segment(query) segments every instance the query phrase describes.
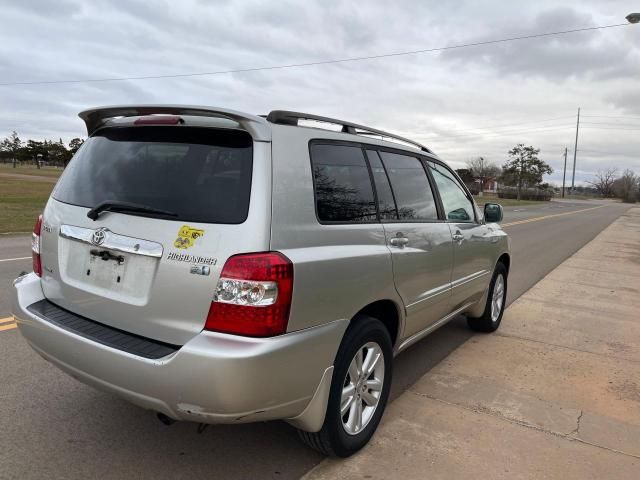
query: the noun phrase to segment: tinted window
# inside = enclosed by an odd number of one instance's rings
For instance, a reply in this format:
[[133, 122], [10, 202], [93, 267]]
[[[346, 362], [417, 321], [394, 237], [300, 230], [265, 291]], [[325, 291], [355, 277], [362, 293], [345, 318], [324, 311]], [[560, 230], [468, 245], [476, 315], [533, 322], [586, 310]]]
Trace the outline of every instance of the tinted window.
[[437, 220], [438, 216], [435, 200], [425, 171], [420, 160], [414, 157], [385, 152], [380, 152], [387, 173], [395, 196], [400, 220]]
[[246, 132], [187, 127], [142, 126], [104, 129], [88, 139], [69, 164], [53, 193], [53, 197], [62, 202], [85, 207], [93, 207], [104, 201], [121, 201], [172, 212], [178, 215], [170, 219], [208, 223], [241, 223], [246, 219], [248, 212], [252, 170], [252, 139]]
[[311, 158], [313, 171], [317, 213], [319, 221], [359, 222], [376, 221], [377, 216], [372, 187], [368, 170], [361, 147], [326, 144], [311, 144]]
[[473, 203], [469, 200], [465, 191], [455, 177], [449, 170], [442, 166], [432, 162], [427, 162], [430, 168], [438, 189], [445, 210], [446, 218], [453, 221], [471, 221], [475, 220], [474, 213]]
[[367, 150], [367, 156], [376, 188], [380, 218], [384, 220], [394, 220], [398, 219], [398, 215], [396, 205], [386, 172], [377, 152], [371, 150]]

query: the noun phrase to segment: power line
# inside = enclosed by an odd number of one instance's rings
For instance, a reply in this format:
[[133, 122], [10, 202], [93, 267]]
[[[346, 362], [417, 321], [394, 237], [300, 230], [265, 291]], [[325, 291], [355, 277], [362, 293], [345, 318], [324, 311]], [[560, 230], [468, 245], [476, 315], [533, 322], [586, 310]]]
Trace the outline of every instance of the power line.
[[583, 117], [596, 118], [615, 118], [632, 119], [636, 119], [640, 120], [640, 116], [634, 116], [614, 115], [583, 115]]
[[[494, 132], [481, 132], [459, 135], [435, 135], [426, 137], [414, 134], [412, 135], [420, 138], [424, 141], [436, 141], [442, 139], [449, 139], [471, 137], [491, 137], [507, 135], [520, 135], [528, 133], [533, 133], [555, 131], [571, 128], [575, 128], [573, 124], [564, 124], [562, 125], [552, 125], [536, 127], [525, 129], [518, 128], [518, 129]], [[605, 130], [628, 131], [633, 131], [640, 130], [640, 126], [636, 128], [604, 127], [599, 125], [607, 125], [605, 124], [594, 124], [586, 122], [580, 122], [580, 127]]]
[[619, 129], [623, 130], [628, 128], [631, 129], [636, 129], [640, 128], [640, 124], [624, 124], [606, 123], [602, 123], [584, 122], [585, 125], [596, 126], [609, 127], [613, 129], [619, 128]]
[[565, 124], [567, 125], [545, 126], [526, 129], [522, 129], [498, 132], [483, 132], [474, 134], [456, 135], [447, 135], [426, 137], [414, 134], [413, 136], [417, 137], [419, 136], [421, 140], [425, 140], [436, 141], [442, 139], [451, 139], [467, 137], [490, 137], [508, 135], [520, 135], [528, 133], [536, 133], [540, 132], [564, 130], [569, 128], [573, 128], [573, 124]]
[[630, 23], [616, 24], [588, 27], [567, 30], [519, 36], [450, 46], [364, 56], [291, 64], [233, 69], [208, 72], [195, 72], [179, 74], [154, 75], [84, 79], [49, 80], [39, 81], [21, 81], [0, 83], [0, 86], [68, 84], [104, 82], [176, 78], [221, 75], [225, 74], [254, 72], [258, 71], [277, 70], [361, 61], [436, 52], [471, 47], [495, 44], [574, 33], [607, 29], [631, 25]]
[[[451, 137], [472, 136], [479, 136], [495, 132], [476, 132], [468, 134], [456, 135], [457, 133], [466, 132], [472, 132], [476, 130], [499, 129], [509, 128], [521, 125], [549, 122], [559, 120], [563, 120], [569, 118], [575, 118], [575, 115], [567, 115], [558, 117], [520, 122], [514, 122], [488, 126], [472, 127], [461, 129], [448, 129], [448, 131], [453, 133], [453, 135], [435, 135], [428, 137], [421, 137], [424, 139], [434, 139]], [[629, 127], [640, 127], [640, 125], [630, 124], [621, 124], [613, 122], [581, 122], [586, 125], [594, 125]], [[552, 127], [563, 127], [563, 125], [550, 125], [546, 126], [542, 126], [543, 128]], [[581, 117], [596, 117], [592, 115], [581, 115]], [[519, 128], [515, 130], [527, 131]], [[511, 133], [510, 129], [504, 133]], [[636, 117], [628, 117], [632, 119]], [[532, 127], [535, 128], [542, 128], [540, 127]]]
[[578, 151], [580, 152], [584, 152], [587, 154], [593, 153], [603, 155], [624, 156], [630, 156], [630, 154], [628, 153], [612, 151], [606, 151], [589, 149], [579, 148]]
[[521, 122], [508, 123], [497, 125], [477, 127], [473, 127], [462, 129], [450, 129], [449, 131], [456, 133], [457, 132], [463, 132], [475, 130], [481, 130], [497, 128], [509, 128], [515, 126], [536, 123], [540, 123], [570, 118], [574, 118], [574, 115], [568, 115], [570, 116], [565, 116], [546, 119], [533, 120], [529, 121]]
[[598, 125], [584, 123], [584, 128], [591, 128], [605, 130], [627, 131], [636, 131], [640, 130], [640, 126], [637, 127], [639, 128], [626, 128], [614, 127], [610, 127], [596, 126]]
[[[520, 122], [514, 122], [488, 126], [472, 127], [460, 129], [447, 129], [448, 131], [453, 133], [454, 135], [461, 132], [472, 132], [476, 130], [498, 129], [509, 128], [521, 125], [549, 122], [559, 120], [563, 120], [569, 118], [575, 118], [575, 115], [568, 115], [558, 117]], [[586, 125], [599, 125], [617, 127], [640, 127], [640, 125], [632, 124], [624, 124], [613, 122], [582, 122]], [[421, 137], [424, 138], [443, 138], [453, 136], [448, 134], [445, 136], [435, 135], [428, 137]], [[475, 133], [461, 135], [464, 136], [484, 135], [486, 132], [477, 132]], [[581, 117], [597, 117], [593, 115], [581, 115]], [[640, 119], [640, 117], [622, 117], [625, 118], [636, 118]], [[549, 125], [549, 127], [553, 127], [557, 125]]]
[[563, 124], [543, 125], [530, 127], [528, 128], [524, 127], [510, 128], [509, 130], [489, 131], [483, 132], [467, 133], [460, 135], [435, 135], [429, 138], [461, 137], [468, 136], [473, 136], [495, 134], [507, 134], [520, 131], [533, 131], [541, 129], [546, 129], [563, 128], [568, 124], [564, 123], [561, 123]]

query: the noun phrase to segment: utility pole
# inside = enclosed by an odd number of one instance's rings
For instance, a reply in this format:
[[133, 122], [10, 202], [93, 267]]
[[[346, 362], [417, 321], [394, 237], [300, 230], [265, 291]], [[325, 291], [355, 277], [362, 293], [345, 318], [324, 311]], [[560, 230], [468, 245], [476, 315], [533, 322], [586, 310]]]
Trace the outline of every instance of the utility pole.
[[579, 129], [580, 113], [580, 108], [578, 108], [577, 119], [576, 129], [575, 144], [574, 149], [573, 172], [572, 177], [571, 192], [573, 193], [575, 192], [574, 188], [575, 180], [576, 158], [577, 154], [578, 136]]
[[480, 158], [480, 183], [479, 196], [481, 197], [483, 196], [484, 178], [485, 175], [484, 170], [484, 159], [481, 155]]
[[562, 192], [562, 198], [565, 198], [565, 182], [566, 174], [567, 154], [567, 147], [565, 147], [564, 156], [564, 168], [563, 173]]

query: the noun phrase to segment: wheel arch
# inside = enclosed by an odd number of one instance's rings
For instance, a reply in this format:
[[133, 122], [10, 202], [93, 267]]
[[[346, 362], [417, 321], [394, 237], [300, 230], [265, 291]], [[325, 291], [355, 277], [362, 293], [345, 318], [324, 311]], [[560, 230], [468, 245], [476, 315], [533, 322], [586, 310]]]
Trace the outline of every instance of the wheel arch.
[[[471, 317], [478, 317], [482, 315], [487, 301], [487, 297], [489, 290], [489, 282], [485, 291], [481, 298], [472, 306], [463, 313]], [[497, 259], [495, 262], [494, 268], [491, 272], [491, 277], [495, 271], [496, 266], [500, 263], [504, 265], [506, 269], [507, 273], [507, 279], [509, 274], [511, 263], [511, 256], [509, 252], [503, 252]]]
[[383, 324], [389, 333], [392, 345], [395, 346], [400, 336], [402, 317], [400, 308], [398, 304], [392, 300], [388, 299], [383, 299], [372, 302], [361, 309], [351, 318], [351, 323], [360, 315], [366, 315], [377, 319]]
[[509, 275], [511, 258], [509, 253], [505, 252], [499, 257], [496, 263], [502, 263], [505, 267], [507, 271], [507, 275]]

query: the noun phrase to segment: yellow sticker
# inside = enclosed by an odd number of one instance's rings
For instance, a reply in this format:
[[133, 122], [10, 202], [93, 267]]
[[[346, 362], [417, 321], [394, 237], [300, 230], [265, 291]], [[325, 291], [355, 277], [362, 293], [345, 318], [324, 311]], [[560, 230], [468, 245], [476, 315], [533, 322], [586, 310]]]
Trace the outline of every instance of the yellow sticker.
[[178, 236], [174, 242], [174, 247], [181, 249], [186, 249], [191, 247], [194, 245], [196, 240], [204, 235], [204, 230], [190, 227], [187, 225], [183, 225], [178, 232]]

